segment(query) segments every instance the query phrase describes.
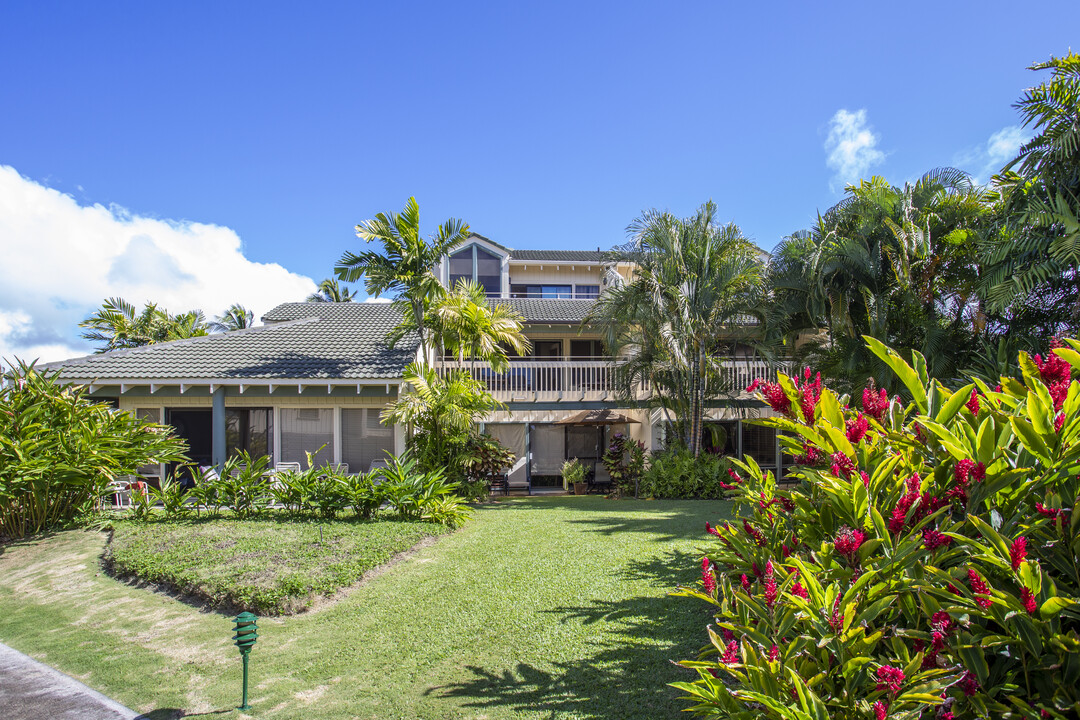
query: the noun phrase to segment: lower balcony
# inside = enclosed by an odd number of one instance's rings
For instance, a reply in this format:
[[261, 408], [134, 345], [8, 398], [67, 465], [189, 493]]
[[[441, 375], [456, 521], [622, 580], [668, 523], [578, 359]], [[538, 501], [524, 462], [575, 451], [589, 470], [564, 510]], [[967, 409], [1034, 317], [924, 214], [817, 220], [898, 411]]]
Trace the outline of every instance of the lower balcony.
[[[502, 373], [495, 373], [488, 363], [476, 361], [437, 360], [435, 366], [437, 372], [443, 376], [455, 370], [465, 370], [486, 386], [496, 399], [502, 402], [573, 401], [610, 401], [615, 399], [615, 364], [611, 359], [599, 358], [591, 359], [559, 358], [539, 359], [511, 358], [509, 369]], [[777, 370], [786, 370], [787, 363], [771, 366], [759, 359], [723, 358], [721, 362], [727, 386], [732, 388], [735, 396], [745, 396], [745, 389], [756, 379], [775, 382]], [[649, 393], [648, 385], [642, 384], [634, 395], [640, 400], [647, 398]]]

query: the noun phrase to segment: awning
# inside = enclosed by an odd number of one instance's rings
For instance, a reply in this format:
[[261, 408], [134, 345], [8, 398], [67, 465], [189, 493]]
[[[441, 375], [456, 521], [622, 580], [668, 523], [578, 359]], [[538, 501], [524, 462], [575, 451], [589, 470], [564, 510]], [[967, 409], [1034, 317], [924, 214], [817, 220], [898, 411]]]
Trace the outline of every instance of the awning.
[[611, 409], [601, 409], [599, 410], [582, 410], [556, 422], [557, 425], [575, 425], [590, 426], [626, 424], [630, 423], [639, 424], [639, 421]]

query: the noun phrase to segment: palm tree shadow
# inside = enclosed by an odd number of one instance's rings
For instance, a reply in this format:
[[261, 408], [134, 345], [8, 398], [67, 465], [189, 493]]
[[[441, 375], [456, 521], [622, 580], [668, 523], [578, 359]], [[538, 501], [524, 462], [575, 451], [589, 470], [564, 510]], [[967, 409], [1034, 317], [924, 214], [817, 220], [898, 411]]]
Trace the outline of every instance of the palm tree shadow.
[[[494, 668], [467, 666], [473, 677], [465, 681], [431, 689], [428, 694], [464, 700], [463, 706], [481, 709], [496, 707], [535, 712], [541, 709], [548, 718], [572, 717], [593, 720], [614, 720], [624, 718], [685, 718], [686, 701], [679, 700], [679, 692], [667, 684], [675, 681], [693, 679], [695, 674], [674, 664], [678, 660], [694, 657], [705, 642], [705, 626], [710, 619], [704, 606], [690, 600], [659, 594], [615, 600], [594, 599], [584, 605], [556, 607], [545, 612], [558, 615], [564, 624], [578, 624], [593, 638], [589, 655], [572, 661], [562, 661], [543, 666], [522, 661], [511, 667]], [[622, 581], [649, 579], [671, 587], [694, 580], [694, 565], [690, 553], [674, 552], [667, 557], [632, 563], [619, 575]]]

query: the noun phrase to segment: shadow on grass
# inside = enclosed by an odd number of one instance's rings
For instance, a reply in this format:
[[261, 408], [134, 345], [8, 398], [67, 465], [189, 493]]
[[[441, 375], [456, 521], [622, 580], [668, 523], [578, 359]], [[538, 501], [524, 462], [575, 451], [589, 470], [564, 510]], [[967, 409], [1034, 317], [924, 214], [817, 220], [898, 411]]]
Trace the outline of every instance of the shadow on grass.
[[[591, 720], [613, 720], [625, 718], [682, 718], [689, 703], [679, 700], [680, 692], [668, 686], [671, 681], [695, 679], [696, 673], [676, 666], [673, 662], [694, 657], [705, 643], [705, 627], [710, 619], [705, 605], [692, 600], [659, 594], [616, 600], [595, 599], [584, 605], [559, 607], [546, 611], [560, 616], [563, 623], [581, 623], [590, 635], [592, 652], [580, 659], [541, 667], [521, 661], [512, 668], [467, 666], [473, 677], [469, 680], [429, 690], [429, 694], [462, 700], [464, 706], [479, 709], [503, 708], [518, 711], [543, 711], [548, 718], [576, 717]], [[623, 581], [649, 579], [673, 589], [696, 578], [692, 553], [675, 552], [666, 557], [631, 564], [620, 574]]]

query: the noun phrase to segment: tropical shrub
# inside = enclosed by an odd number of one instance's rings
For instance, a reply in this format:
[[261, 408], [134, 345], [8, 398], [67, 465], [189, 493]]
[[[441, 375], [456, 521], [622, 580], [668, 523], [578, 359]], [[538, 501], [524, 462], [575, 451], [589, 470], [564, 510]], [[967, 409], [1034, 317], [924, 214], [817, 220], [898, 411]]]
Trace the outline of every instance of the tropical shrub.
[[216, 497], [220, 505], [230, 510], [240, 519], [252, 516], [265, 509], [270, 495], [270, 484], [267, 473], [271, 458], [264, 456], [253, 457], [245, 451], [241, 451], [227, 460], [219, 477], [211, 481], [216, 487]]
[[861, 411], [819, 383], [794, 384], [786, 375], [763, 387], [762, 396], [781, 415], [761, 422], [789, 434], [781, 442], [798, 461], [793, 473], [802, 484], [786, 492], [750, 458], [738, 463], [731, 492], [742, 516], [736, 523], [705, 528], [713, 538], [702, 562], [702, 584], [680, 591], [713, 604], [716, 622], [707, 649], [682, 665], [698, 670], [698, 680], [679, 683], [699, 716], [731, 718], [1074, 718], [1080, 710], [1080, 576], [1080, 522], [1073, 511], [1080, 482], [1080, 386], [1071, 376], [1080, 365], [1080, 343], [1070, 340], [1047, 357], [1020, 355], [1021, 378], [1003, 377], [997, 388], [978, 381], [953, 391], [927, 376], [925, 358], [914, 352], [911, 366], [877, 340], [865, 339], [870, 350], [894, 372], [912, 399], [906, 404], [881, 392], [864, 391]]
[[[163, 478], [160, 487], [151, 486], [146, 490], [138, 493], [139, 497], [138, 501], [133, 500], [133, 506], [137, 501], [140, 505], [161, 505], [166, 519], [178, 519], [186, 517], [195, 509], [194, 499], [188, 497], [188, 493], [174, 473], [171, 477]], [[149, 507], [141, 513], [149, 517]]]
[[406, 520], [418, 520], [424, 518], [425, 513], [433, 512], [447, 518], [460, 516], [462, 520], [468, 518], [468, 510], [464, 508], [451, 513], [449, 504], [443, 501], [447, 498], [455, 498], [460, 505], [461, 501], [455, 494], [456, 483], [449, 482], [445, 479], [441, 470], [421, 471], [416, 460], [406, 455], [392, 460], [388, 466], [377, 470], [383, 480], [381, 488], [387, 503], [391, 510]]
[[384, 502], [384, 494], [379, 483], [381, 477], [375, 472], [364, 474], [359, 474], [345, 477], [343, 491], [345, 501], [353, 510], [357, 517], [366, 520], [371, 519]]
[[19, 363], [4, 375], [0, 388], [0, 536], [20, 537], [67, 524], [98, 506], [107, 493], [110, 481], [122, 474], [134, 473], [141, 465], [182, 460], [185, 444], [170, 434], [170, 429], [87, 400], [85, 389], [61, 383], [55, 373], [42, 373], [32, 364]]
[[465, 473], [464, 479], [459, 483], [458, 494], [467, 501], [473, 501], [485, 498], [488, 493], [491, 480], [502, 476], [510, 470], [516, 459], [515, 453], [489, 434], [474, 434], [468, 440], [460, 457]]
[[645, 497], [680, 499], [719, 499], [725, 497], [725, 485], [728, 478], [727, 471], [731, 468], [727, 458], [711, 453], [703, 453], [695, 458], [686, 447], [681, 445], [654, 453], [650, 456], [648, 466], [640, 478], [639, 495]]
[[623, 434], [617, 433], [613, 437], [601, 460], [619, 493], [623, 495], [633, 494], [635, 490], [635, 482], [645, 470], [647, 461], [644, 444], [639, 441], [635, 441]]

